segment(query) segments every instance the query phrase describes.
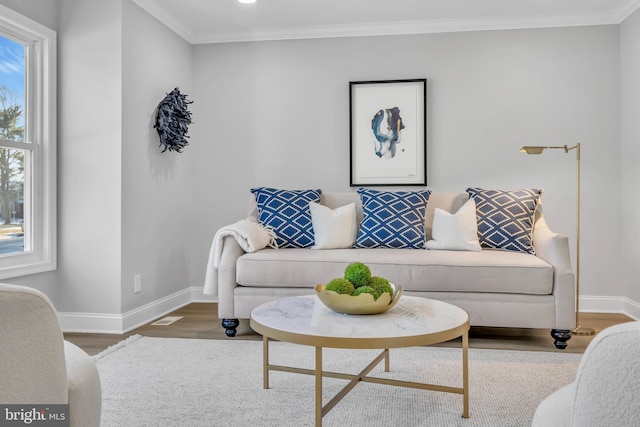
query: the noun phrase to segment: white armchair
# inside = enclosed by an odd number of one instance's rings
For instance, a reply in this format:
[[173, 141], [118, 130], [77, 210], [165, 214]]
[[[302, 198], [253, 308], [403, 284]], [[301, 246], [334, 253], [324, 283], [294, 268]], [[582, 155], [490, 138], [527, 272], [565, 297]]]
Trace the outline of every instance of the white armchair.
[[549, 396], [538, 406], [533, 419], [532, 427], [565, 427], [572, 426], [579, 427], [638, 426], [640, 422], [640, 355], [640, 322], [629, 322], [610, 327], [599, 333], [588, 346], [581, 360], [574, 382], [558, 390]]
[[72, 343], [64, 341], [56, 311], [49, 299], [42, 292], [26, 287], [4, 284], [0, 285], [0, 404], [69, 404], [69, 418], [71, 427], [92, 427], [100, 425], [101, 409], [101, 386], [97, 367], [93, 358]]

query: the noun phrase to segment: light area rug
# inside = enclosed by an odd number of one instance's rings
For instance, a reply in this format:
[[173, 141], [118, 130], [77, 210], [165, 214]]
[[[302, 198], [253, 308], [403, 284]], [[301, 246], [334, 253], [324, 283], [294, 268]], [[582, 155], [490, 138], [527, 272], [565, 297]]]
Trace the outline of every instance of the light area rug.
[[[269, 426], [314, 426], [314, 376], [283, 372], [270, 372], [270, 389], [263, 389], [262, 368], [262, 341], [157, 338], [134, 336], [96, 356], [103, 392], [102, 427], [143, 427], [217, 426], [226, 427]], [[470, 418], [462, 419], [462, 395], [366, 383], [360, 383], [323, 418], [323, 426], [492, 426], [529, 426], [537, 406], [546, 396], [574, 379], [581, 355], [556, 352], [535, 352], [477, 349], [469, 348]], [[391, 349], [391, 372], [384, 373], [384, 362], [369, 375], [457, 387], [462, 387], [461, 349], [436, 347]], [[351, 374], [360, 372], [380, 351], [374, 350], [324, 349], [324, 370]], [[273, 341], [270, 345], [270, 363], [314, 369], [314, 348]], [[324, 404], [348, 382], [338, 379], [324, 378]]]

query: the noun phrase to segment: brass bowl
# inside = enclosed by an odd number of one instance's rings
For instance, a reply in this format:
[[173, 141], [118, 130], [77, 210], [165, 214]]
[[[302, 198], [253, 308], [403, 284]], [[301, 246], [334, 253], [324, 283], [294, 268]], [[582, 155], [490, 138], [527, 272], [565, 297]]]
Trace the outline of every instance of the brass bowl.
[[332, 310], [340, 313], [357, 315], [368, 314], [378, 314], [383, 313], [394, 307], [400, 298], [403, 290], [402, 286], [392, 286], [394, 290], [393, 297], [387, 292], [383, 293], [376, 301], [371, 294], [364, 293], [357, 296], [347, 295], [325, 290], [325, 285], [319, 284], [315, 286], [316, 293], [319, 298], [326, 306]]

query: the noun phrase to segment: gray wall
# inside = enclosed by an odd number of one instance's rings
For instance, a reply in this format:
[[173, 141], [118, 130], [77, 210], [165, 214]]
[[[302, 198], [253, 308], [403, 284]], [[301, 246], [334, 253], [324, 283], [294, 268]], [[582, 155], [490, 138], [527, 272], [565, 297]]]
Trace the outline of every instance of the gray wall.
[[527, 156], [517, 151], [523, 145], [557, 145], [582, 143], [582, 251], [583, 295], [622, 295], [625, 291], [620, 272], [619, 221], [611, 216], [620, 209], [619, 80], [619, 42], [618, 25], [552, 29], [476, 32], [388, 37], [372, 37], [203, 45], [194, 46], [194, 93], [198, 94], [197, 116], [200, 124], [194, 127], [194, 195], [193, 271], [195, 283], [202, 283], [208, 248], [215, 229], [244, 215], [250, 187], [260, 185], [293, 188], [321, 188], [326, 191], [349, 191], [349, 166], [348, 81], [417, 78], [428, 78], [428, 188], [437, 191], [464, 191], [469, 185], [501, 188], [544, 187], [544, 207], [552, 229], [575, 238], [575, 154], [565, 155], [562, 151], [545, 153], [542, 157]]
[[640, 306], [640, 266], [638, 262], [638, 236], [640, 236], [640, 200], [635, 196], [640, 186], [640, 40], [640, 9], [622, 23], [620, 33], [621, 59], [621, 136], [622, 154], [621, 158], [622, 180], [622, 205], [621, 214], [623, 233], [621, 241], [622, 251], [621, 263], [625, 272], [624, 281], [626, 288], [624, 294], [631, 300], [637, 302]]
[[[189, 145], [182, 154], [171, 152], [160, 153], [158, 135], [154, 128], [156, 107], [166, 94], [176, 87], [193, 99], [191, 46], [181, 38], [129, 0], [123, 2], [123, 19], [122, 74], [122, 183], [122, 311], [126, 312], [142, 305], [158, 300], [190, 286], [190, 251], [192, 159], [194, 151]], [[136, 274], [142, 274], [142, 293], [133, 294], [133, 281]]]

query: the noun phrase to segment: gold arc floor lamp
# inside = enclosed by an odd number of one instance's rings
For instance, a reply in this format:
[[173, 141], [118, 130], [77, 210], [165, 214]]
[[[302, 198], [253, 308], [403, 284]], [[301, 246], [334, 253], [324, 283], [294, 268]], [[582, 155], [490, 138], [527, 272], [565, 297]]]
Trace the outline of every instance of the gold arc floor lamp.
[[576, 297], [575, 305], [576, 327], [571, 331], [573, 335], [595, 335], [595, 329], [580, 326], [579, 317], [579, 306], [580, 284], [580, 179], [580, 142], [570, 148], [566, 145], [562, 146], [524, 146], [519, 151], [527, 154], [540, 155], [546, 149], [563, 149], [565, 153], [575, 149], [576, 150], [577, 168], [576, 215]]

